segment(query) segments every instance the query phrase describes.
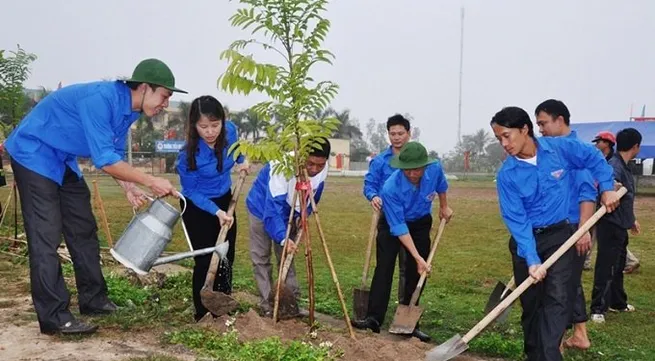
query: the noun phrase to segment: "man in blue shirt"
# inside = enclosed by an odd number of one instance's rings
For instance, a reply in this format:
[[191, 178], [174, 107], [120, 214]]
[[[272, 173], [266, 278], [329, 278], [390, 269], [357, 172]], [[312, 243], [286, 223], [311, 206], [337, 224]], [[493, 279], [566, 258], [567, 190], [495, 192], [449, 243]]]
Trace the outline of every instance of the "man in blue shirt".
[[[270, 302], [273, 297], [272, 289], [273, 283], [271, 261], [271, 242], [279, 264], [283, 245], [289, 241], [289, 251], [294, 253], [297, 246], [292, 239], [295, 232], [295, 226], [300, 216], [300, 199], [296, 200], [292, 234], [286, 239], [286, 231], [297, 181], [295, 176], [288, 179], [283, 174], [274, 172], [275, 163], [269, 162], [260, 171], [251, 188], [246, 200], [246, 205], [249, 213], [250, 233], [250, 252], [254, 274], [260, 296], [260, 312], [267, 317], [272, 317], [272, 306]], [[306, 168], [309, 176], [314, 199], [317, 204], [320, 200], [328, 173], [327, 163], [330, 153], [330, 142], [325, 138], [320, 149], [312, 149], [306, 161]], [[292, 263], [287, 275], [286, 284], [298, 299], [301, 296], [295, 274], [295, 267]], [[311, 214], [311, 202], [307, 203], [307, 212]]]
[[97, 228], [90, 202], [90, 192], [77, 163], [77, 157], [90, 157], [96, 168], [101, 169], [115, 178], [125, 191], [128, 201], [134, 206], [144, 204], [143, 193], [134, 183], [146, 186], [157, 196], [173, 194], [175, 190], [169, 180], [148, 175], [132, 167], [123, 161], [128, 129], [143, 114], [152, 117], [168, 106], [168, 100], [173, 92], [185, 92], [176, 88], [174, 76], [168, 66], [156, 59], [146, 59], [137, 65], [131, 78], [126, 81], [107, 81], [73, 85], [61, 89], [44, 98], [22, 121], [10, 135], [5, 143], [20, 194], [22, 213], [28, 243], [32, 298], [42, 333], [84, 334], [94, 332], [98, 328], [76, 320], [69, 310], [70, 296], [66, 288], [56, 250], [61, 241], [62, 232], [72, 257], [77, 285], [80, 312], [88, 316], [115, 312], [116, 307], [107, 296], [107, 288], [101, 271]]
[[[421, 272], [430, 271], [430, 266], [426, 262], [430, 249], [430, 231], [432, 224], [432, 201], [438, 197], [440, 202], [439, 219], [451, 220], [452, 212], [447, 203], [447, 193], [448, 185], [440, 164], [435, 160], [428, 157], [425, 147], [417, 142], [408, 142], [398, 154], [393, 156], [390, 163], [396, 169], [384, 184], [381, 194], [384, 215], [389, 226], [391, 237], [384, 242], [378, 242], [377, 261], [371, 285], [366, 319], [352, 321], [353, 326], [359, 329], [369, 329], [379, 334], [381, 325], [384, 321], [389, 301], [396, 256], [401, 246], [406, 249], [408, 256], [405, 263], [406, 271], [403, 304], [408, 304], [419, 280]], [[419, 330], [418, 324], [412, 335], [427, 343], [431, 338]]]
[[497, 175], [497, 189], [501, 216], [511, 235], [509, 246], [512, 258], [514, 276], [517, 284], [521, 284], [526, 278], [531, 277], [538, 283], [524, 291], [520, 298], [523, 311], [521, 319], [524, 337], [524, 351], [529, 361], [561, 361], [562, 357], [560, 350], [561, 340], [570, 321], [571, 267], [575, 250], [570, 248], [546, 272], [541, 263], [551, 257], [572, 234], [568, 221], [571, 170], [587, 169], [599, 183], [602, 202], [611, 213], [617, 205], [619, 197], [615, 191], [611, 171], [601, 154], [591, 146], [567, 137], [549, 137], [535, 138], [531, 118], [523, 109], [516, 107], [506, 107], [495, 114], [490, 123], [496, 137], [508, 155]]
[[[369, 168], [364, 180], [363, 192], [366, 198], [370, 203], [375, 212], [381, 212], [383, 205], [380, 195], [385, 182], [395, 169], [389, 164], [392, 156], [397, 155], [402, 147], [409, 141], [411, 136], [410, 127], [410, 122], [400, 114], [396, 114], [389, 118], [386, 125], [389, 139], [391, 145], [377, 156], [373, 158], [369, 164]], [[405, 272], [405, 265], [406, 251], [402, 246], [398, 254], [399, 277], [398, 282], [398, 299], [401, 304], [404, 296]], [[380, 250], [379, 244], [389, 242], [394, 238], [390, 233], [388, 224], [385, 219], [382, 213], [378, 223], [378, 228], [376, 242], [378, 245], [377, 250]]]
[[[591, 247], [591, 237], [588, 231], [576, 244], [577, 251], [574, 255], [574, 259], [571, 268], [573, 275], [571, 286], [571, 319], [574, 329], [573, 335], [564, 342], [565, 346], [585, 350], [591, 347], [586, 328], [587, 315], [585, 299], [581, 279], [586, 255]], [[586, 169], [572, 170], [569, 177], [570, 185], [568, 220], [573, 232], [577, 231], [578, 227], [586, 222], [595, 212], [597, 193], [593, 179]], [[538, 105], [535, 111], [538, 126], [543, 136], [565, 137], [579, 141], [576, 132], [570, 129], [570, 113], [564, 102], [550, 98]]]

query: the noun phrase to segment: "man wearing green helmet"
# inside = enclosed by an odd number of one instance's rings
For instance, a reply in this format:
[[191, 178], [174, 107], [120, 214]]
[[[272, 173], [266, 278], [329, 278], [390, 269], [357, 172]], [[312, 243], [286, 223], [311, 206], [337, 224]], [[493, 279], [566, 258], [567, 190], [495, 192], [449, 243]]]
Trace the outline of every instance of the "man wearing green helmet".
[[99, 315], [114, 312], [118, 307], [107, 297], [107, 287], [101, 271], [97, 227], [90, 202], [90, 192], [77, 163], [77, 157], [89, 157], [96, 168], [101, 169], [116, 179], [124, 190], [128, 200], [134, 206], [139, 206], [144, 202], [143, 193], [135, 184], [148, 187], [155, 196], [174, 194], [175, 189], [168, 180], [143, 173], [123, 161], [129, 128], [142, 114], [152, 117], [168, 106], [168, 100], [173, 92], [185, 92], [175, 87], [175, 78], [166, 64], [156, 59], [145, 59], [137, 65], [131, 78], [125, 81], [105, 81], [71, 85], [48, 95], [26, 116], [8, 138], [5, 147], [10, 156], [15, 179], [19, 191], [29, 254], [32, 299], [42, 333], [86, 334], [95, 332], [98, 327], [76, 320], [69, 310], [70, 295], [65, 285], [57, 252], [62, 234], [72, 257], [78, 293], [80, 313], [86, 315]]

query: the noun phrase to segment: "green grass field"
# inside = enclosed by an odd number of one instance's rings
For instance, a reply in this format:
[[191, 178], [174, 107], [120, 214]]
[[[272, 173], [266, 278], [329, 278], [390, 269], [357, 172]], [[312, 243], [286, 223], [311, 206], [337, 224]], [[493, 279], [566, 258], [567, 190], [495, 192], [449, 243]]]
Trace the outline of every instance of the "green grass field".
[[[510, 257], [507, 247], [508, 234], [499, 216], [494, 183], [490, 180], [452, 181], [448, 199], [456, 216], [446, 229], [433, 262], [433, 271], [428, 280], [421, 304], [426, 308], [420, 325], [440, 343], [457, 333], [464, 334], [483, 317], [482, 311], [489, 295], [498, 280], [505, 282], [511, 277]], [[655, 222], [651, 215], [655, 210], [655, 198], [644, 196], [637, 200], [637, 214], [642, 226], [642, 235], [631, 239], [630, 249], [641, 259], [642, 265], [639, 273], [626, 276], [626, 289], [631, 302], [638, 309], [634, 314], [608, 315], [605, 325], [588, 324], [593, 347], [587, 353], [567, 351], [566, 360], [655, 360], [655, 327], [653, 323], [655, 312], [655, 282], [653, 261]], [[370, 207], [361, 193], [362, 178], [330, 177], [319, 207], [321, 221], [348, 307], [352, 307], [352, 287], [359, 287], [371, 215]], [[517, 302], [507, 324], [491, 327], [471, 342], [470, 349], [476, 353], [516, 360], [522, 360], [522, 332], [519, 324], [520, 308]], [[314, 261], [317, 311], [340, 317], [341, 310], [317, 232], [314, 226], [312, 232], [312, 246]], [[244, 199], [254, 175], [250, 175], [238, 206], [238, 236], [234, 283], [236, 289], [255, 292], [254, 282], [248, 250], [248, 227]], [[132, 211], [121, 190], [109, 177], [99, 177], [98, 184], [110, 221], [111, 232], [115, 243], [132, 216]], [[175, 231], [175, 240], [167, 250], [173, 251], [185, 251], [187, 246], [180, 226]], [[304, 290], [302, 295], [307, 296], [305, 263], [301, 256], [295, 264]], [[1, 230], [3, 235], [13, 235], [13, 217], [9, 215]], [[590, 295], [593, 273], [585, 272], [583, 277], [587, 299]], [[169, 297], [190, 298], [190, 290], [182, 286]], [[385, 327], [394, 315], [395, 285]], [[6, 186], [0, 193], [0, 199], [5, 202], [8, 190]], [[105, 245], [105, 236], [99, 220], [99, 236]], [[170, 203], [177, 204], [176, 200], [170, 198]]]

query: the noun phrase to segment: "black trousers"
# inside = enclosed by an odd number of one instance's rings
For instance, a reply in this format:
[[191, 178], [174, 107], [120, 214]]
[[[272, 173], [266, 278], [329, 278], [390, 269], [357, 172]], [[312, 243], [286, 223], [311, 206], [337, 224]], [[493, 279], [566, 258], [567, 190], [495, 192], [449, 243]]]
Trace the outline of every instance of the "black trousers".
[[[398, 276], [398, 302], [403, 305], [405, 293], [405, 276], [406, 268], [405, 264], [408, 253], [404, 247], [400, 247], [398, 253], [398, 265], [399, 269]], [[389, 226], [387, 222], [383, 213], [381, 213], [380, 218], [378, 223], [378, 232], [376, 238], [376, 243], [385, 242], [390, 242], [398, 239], [390, 234]], [[381, 228], [385, 228], [385, 231], [381, 232], [379, 230]]]
[[53, 331], [74, 318], [69, 309], [70, 295], [65, 284], [59, 259], [56, 251], [61, 242], [62, 233], [72, 259], [78, 293], [79, 308], [99, 308], [108, 302], [106, 284], [100, 267], [99, 241], [97, 237], [97, 227], [91, 206], [89, 189], [85, 181], [77, 176], [70, 168], [66, 168], [62, 185], [24, 167], [12, 159], [11, 163], [19, 193], [28, 245], [30, 270], [31, 293], [41, 332]]
[[627, 248], [629, 241], [628, 231], [602, 218], [597, 224], [597, 255], [594, 278], [594, 284], [592, 293], [591, 314], [605, 314], [609, 308], [617, 309], [621, 310], [627, 308], [627, 297], [624, 287], [624, 278], [623, 269], [625, 268]]
[[[581, 256], [577, 254], [577, 249], [573, 248], [574, 252], [573, 256], [572, 271], [573, 271], [572, 276], [570, 300], [572, 300], [570, 327], [574, 324], [583, 323], [588, 320], [588, 316], [586, 312], [586, 303], [582, 281], [582, 277], [586, 255], [585, 253]], [[572, 234], [576, 232], [579, 225], [577, 224], [571, 224], [571, 232]]]
[[[215, 246], [221, 226], [218, 217], [207, 212], [197, 207], [191, 200], [187, 199], [188, 204], [183, 217], [191, 242], [195, 250]], [[192, 289], [193, 298], [195, 309], [195, 319], [200, 320], [208, 311], [201, 302], [200, 292], [204, 284], [211, 260], [212, 254], [194, 257], [195, 263], [193, 272]], [[222, 267], [218, 270], [213, 289], [230, 295], [232, 288], [232, 266], [234, 262], [235, 254], [235, 247], [237, 228], [235, 211], [233, 224], [227, 234], [226, 239], [229, 244], [229, 250], [227, 256], [229, 263], [229, 267]], [[233, 195], [229, 192], [220, 197], [211, 199], [220, 209], [226, 210]]]
[[[573, 255], [576, 249], [572, 248], [548, 269], [545, 279], [529, 288], [521, 295], [520, 299], [523, 311], [521, 321], [524, 334], [524, 351], [529, 361], [562, 361], [562, 356], [559, 350], [560, 343], [570, 319], [570, 309], [569, 296], [571, 292], [572, 269]], [[541, 233], [535, 234], [538, 255], [544, 263], [571, 235], [571, 227], [565, 223], [560, 225], [550, 227]], [[528, 268], [524, 258], [518, 256], [516, 252], [516, 244], [513, 237], [510, 241], [510, 251], [512, 255], [514, 276], [517, 285], [522, 283], [529, 275]]]
[[[376, 264], [370, 290], [367, 317], [375, 319], [381, 325], [384, 321], [388, 307], [392, 285], [396, 259], [402, 246], [400, 240], [390, 234], [389, 227], [378, 226], [378, 233], [376, 255]], [[415, 221], [406, 223], [418, 253], [427, 260], [430, 250], [430, 231], [432, 224], [432, 218], [430, 214]], [[408, 252], [405, 261], [405, 276], [403, 304], [408, 305], [420, 277], [415, 260]]]

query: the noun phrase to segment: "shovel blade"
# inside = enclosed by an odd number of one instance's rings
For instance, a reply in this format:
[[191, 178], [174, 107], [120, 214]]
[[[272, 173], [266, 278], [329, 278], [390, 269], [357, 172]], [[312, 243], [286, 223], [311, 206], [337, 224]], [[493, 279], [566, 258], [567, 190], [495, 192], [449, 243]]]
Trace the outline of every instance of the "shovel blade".
[[[489, 298], [484, 311], [485, 315], [492, 311], [501, 301], [511, 293], [509, 289], [505, 293], [506, 285], [501, 282], [498, 282]], [[510, 305], [496, 318], [494, 322], [499, 323], [504, 323], [507, 319], [511, 311], [512, 305]], [[505, 294], [503, 298], [503, 291]]]
[[428, 361], [445, 361], [450, 360], [464, 352], [468, 349], [468, 344], [462, 340], [461, 336], [457, 334], [449, 340], [427, 352], [425, 360]]
[[502, 301], [502, 295], [506, 287], [505, 283], [499, 282], [498, 282], [490, 296], [484, 310], [485, 315], [486, 314], [488, 313], [492, 310]]
[[213, 314], [217, 316], [221, 316], [230, 313], [234, 311], [238, 308], [238, 304], [236, 300], [230, 296], [221, 292], [213, 291], [203, 288], [200, 293], [201, 297], [201, 301], [204, 306]]
[[353, 288], [353, 304], [354, 318], [357, 320], [362, 320], [366, 318], [368, 306], [370, 290], [366, 288]]
[[495, 322], [498, 323], [504, 323], [507, 319], [509, 315], [513, 305], [509, 305], [496, 319]]
[[423, 312], [423, 308], [419, 306], [415, 306], [399, 305], [397, 309], [392, 323], [390, 327], [388, 332], [394, 334], [412, 334]]

